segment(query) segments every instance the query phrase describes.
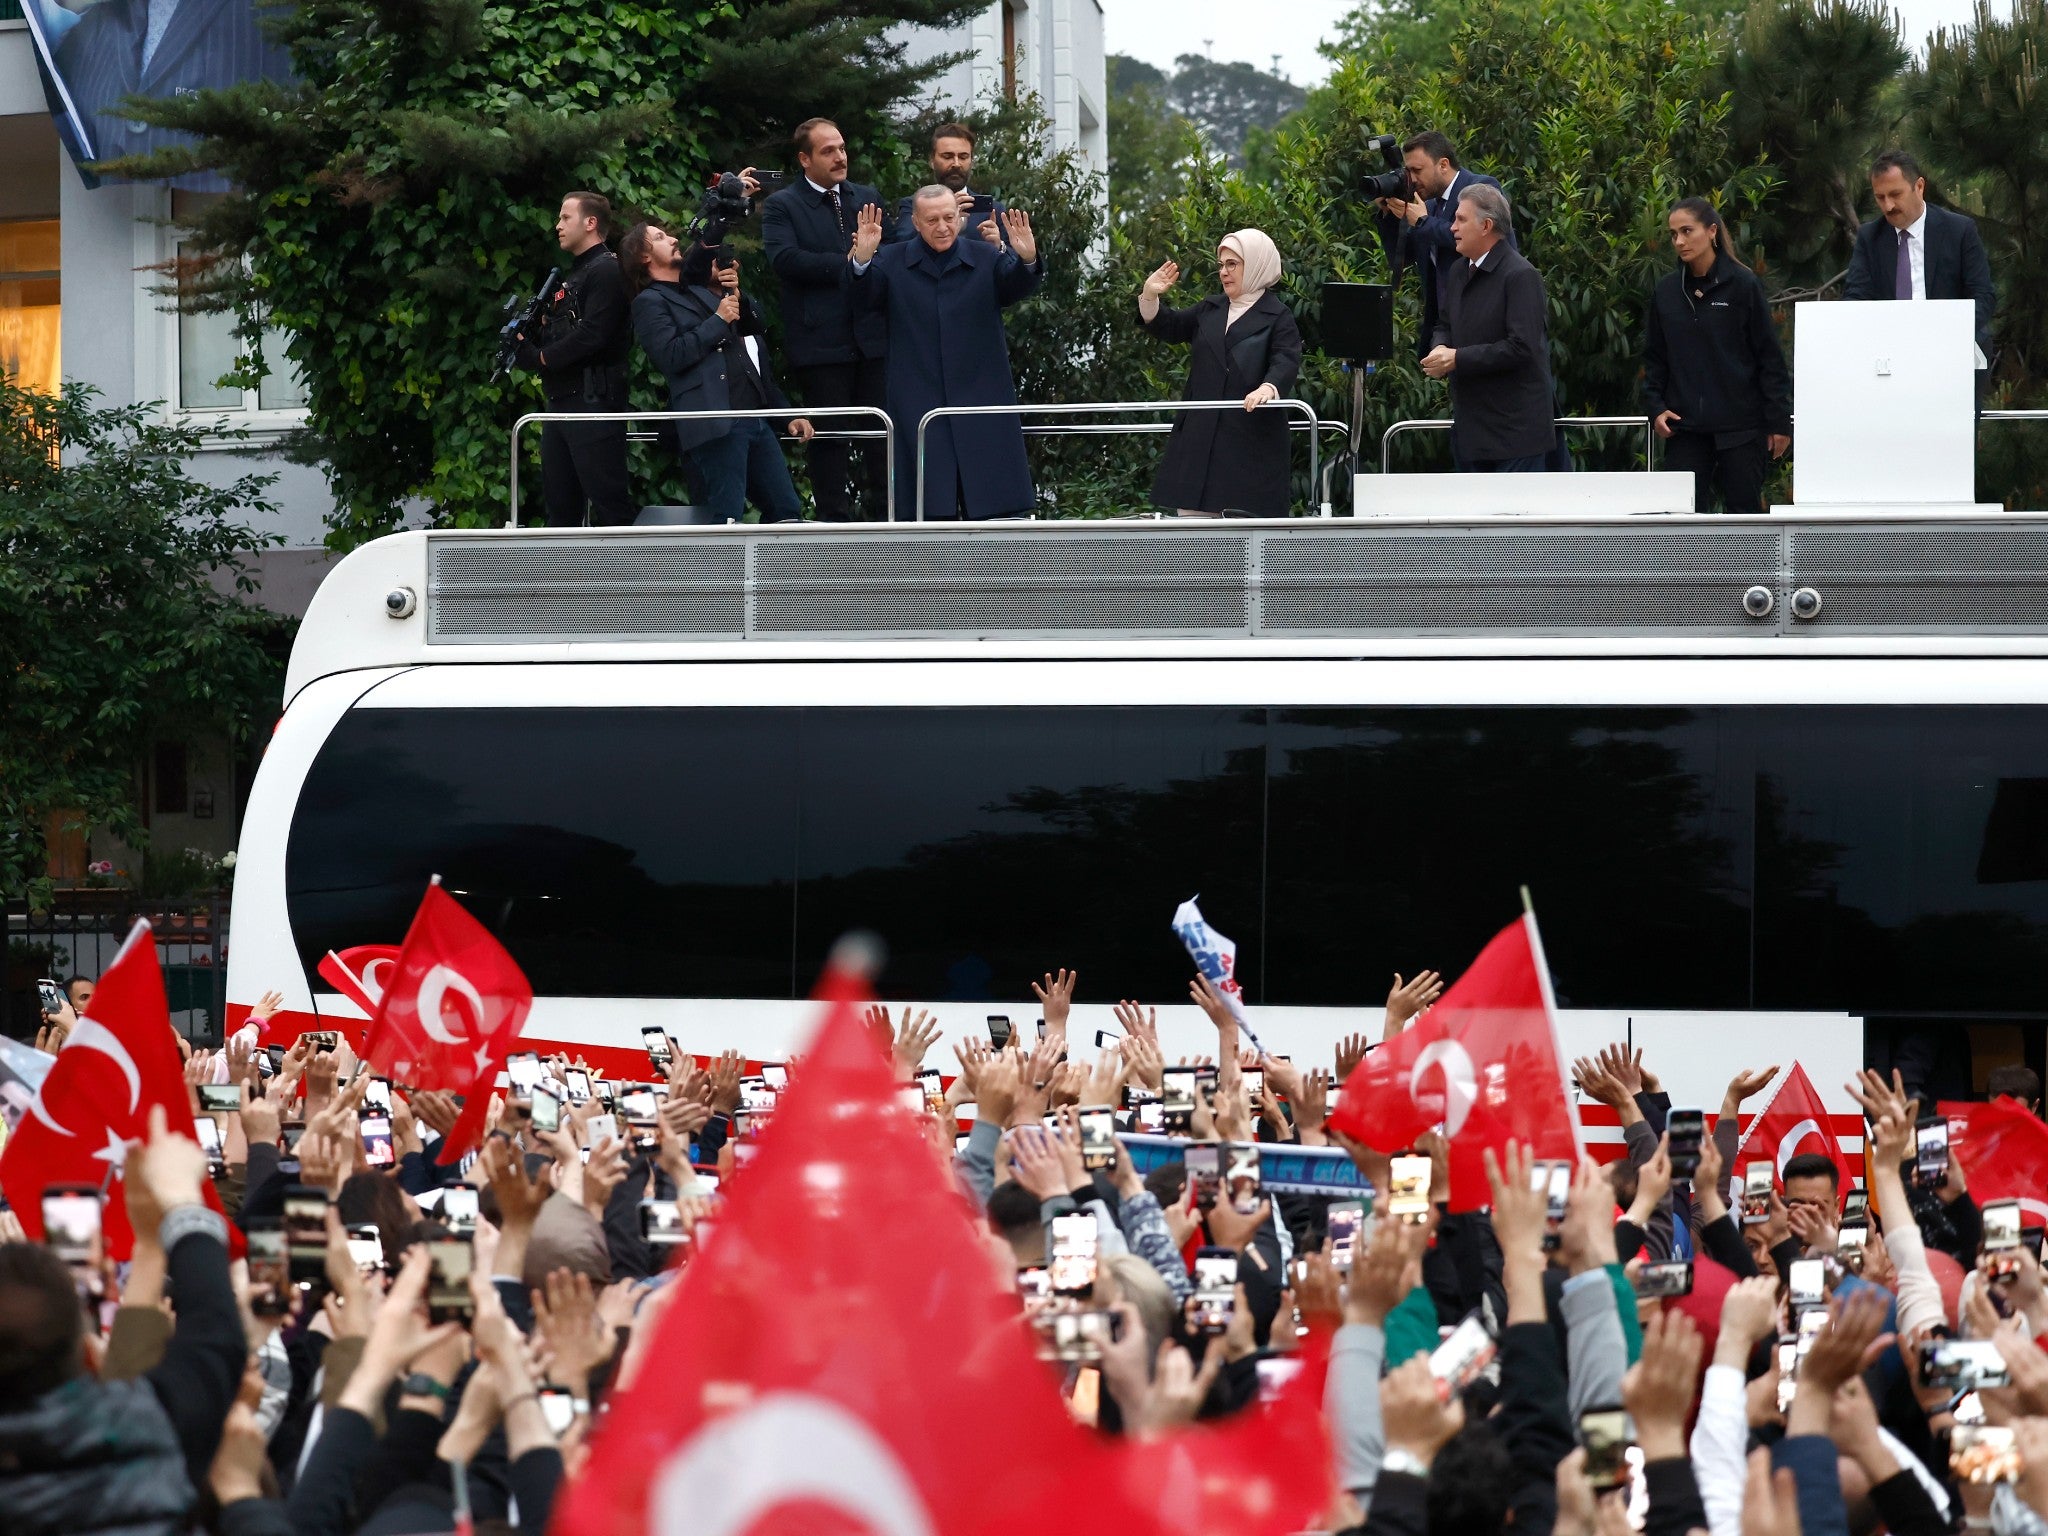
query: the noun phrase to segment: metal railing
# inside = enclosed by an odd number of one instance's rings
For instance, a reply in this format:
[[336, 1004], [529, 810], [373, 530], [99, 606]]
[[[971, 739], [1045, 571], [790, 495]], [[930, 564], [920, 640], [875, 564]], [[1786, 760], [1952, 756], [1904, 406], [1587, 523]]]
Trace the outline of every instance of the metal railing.
[[[1646, 432], [1645, 445], [1645, 470], [1654, 469], [1656, 438], [1653, 419], [1645, 416], [1555, 418], [1556, 426], [1643, 426]], [[1390, 473], [1391, 441], [1396, 434], [1412, 430], [1449, 430], [1453, 423], [1448, 419], [1406, 419], [1391, 424], [1382, 435], [1382, 473]], [[1980, 421], [2048, 421], [2048, 409], [2004, 409], [1979, 412]]]
[[58, 889], [49, 908], [34, 908], [19, 900], [4, 905], [5, 942], [16, 961], [0, 989], [0, 1032], [31, 1041], [41, 1021], [40, 1004], [31, 977], [48, 976], [60, 980], [77, 973], [96, 980], [112, 962], [138, 917], [148, 918], [164, 976], [168, 1006], [174, 1026], [191, 1042], [218, 1045], [226, 1024], [225, 968], [229, 906], [226, 890], [207, 891], [176, 898], [142, 895], [124, 887]]
[[[813, 440], [870, 440], [878, 438], [884, 440], [886, 505], [894, 509], [894, 424], [884, 410], [870, 406], [802, 408], [795, 407], [713, 411], [529, 412], [516, 419], [511, 432], [509, 489], [510, 527], [519, 527], [520, 434], [529, 423], [585, 423], [661, 421], [698, 421], [760, 419], [785, 422], [792, 420], [857, 417], [880, 419], [881, 429], [817, 432]], [[628, 434], [630, 439], [655, 440], [660, 434]]]
[[[1653, 467], [1655, 434], [1652, 419], [1645, 415], [1595, 416], [1554, 418], [1554, 425], [1560, 427], [1609, 427], [1630, 426], [1641, 427], [1646, 433], [1646, 472]], [[1398, 420], [1391, 424], [1382, 435], [1382, 473], [1390, 473], [1392, 439], [1402, 432], [1428, 430], [1450, 431], [1454, 423], [1448, 418]]]
[[[1124, 401], [974, 406], [942, 406], [926, 413], [918, 423], [915, 462], [916, 521], [925, 521], [926, 449], [929, 428], [936, 419], [975, 416], [1014, 416], [1091, 413], [1110, 414], [1169, 413], [1184, 411], [1245, 410], [1242, 399], [1207, 401]], [[1284, 398], [1260, 404], [1258, 410], [1284, 410], [1307, 417], [1298, 429], [1310, 432], [1310, 487], [1320, 484], [1320, 435], [1325, 428], [1342, 432], [1348, 445], [1351, 429], [1344, 423], [1320, 418], [1314, 408], [1300, 399]], [[1172, 421], [1140, 423], [1081, 423], [1021, 428], [1025, 435], [1075, 435], [1153, 433], [1171, 432]]]

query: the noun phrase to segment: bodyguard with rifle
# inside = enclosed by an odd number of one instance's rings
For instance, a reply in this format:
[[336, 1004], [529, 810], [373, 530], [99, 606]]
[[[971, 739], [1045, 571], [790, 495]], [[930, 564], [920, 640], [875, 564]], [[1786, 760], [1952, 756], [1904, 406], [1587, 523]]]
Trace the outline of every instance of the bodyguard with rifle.
[[[560, 247], [572, 257], [568, 271], [538, 302], [535, 329], [520, 335], [513, 365], [539, 374], [549, 412], [620, 412], [627, 409], [627, 366], [631, 336], [628, 300], [618, 262], [604, 240], [612, 209], [607, 199], [589, 191], [573, 191], [563, 198], [555, 227]], [[574, 423], [546, 422], [541, 433], [542, 479], [548, 526], [582, 526], [587, 513], [594, 526], [618, 526], [633, 523], [636, 512], [628, 497], [626, 424], [622, 422]]]

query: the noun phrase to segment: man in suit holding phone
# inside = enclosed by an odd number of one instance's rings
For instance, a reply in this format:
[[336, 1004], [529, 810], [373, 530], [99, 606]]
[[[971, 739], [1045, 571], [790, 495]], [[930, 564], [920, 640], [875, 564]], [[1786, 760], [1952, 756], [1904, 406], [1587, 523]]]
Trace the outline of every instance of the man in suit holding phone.
[[1871, 167], [1871, 187], [1882, 217], [1864, 225], [1858, 233], [1843, 294], [1849, 300], [1972, 300], [1976, 309], [1976, 344], [1988, 360], [1997, 296], [1988, 258], [1973, 219], [1926, 202], [1924, 177], [1915, 158], [1903, 150], [1889, 150], [1878, 156]]
[[[796, 127], [793, 138], [802, 177], [766, 200], [763, 212], [763, 243], [771, 267], [780, 282], [785, 347], [794, 383], [807, 406], [885, 405], [888, 322], [880, 312], [857, 313], [842, 278], [861, 209], [882, 204], [875, 188], [849, 182], [846, 144], [835, 123], [812, 117]], [[811, 445], [810, 470], [818, 519], [825, 521], [856, 521], [856, 495], [846, 485], [850, 459], [855, 470], [861, 513], [869, 520], [884, 519], [882, 461], [872, 442], [862, 442], [850, 455], [847, 443], [819, 439]], [[826, 421], [827, 430], [867, 427], [855, 417]]]
[[[943, 124], [933, 131], [929, 161], [932, 184], [945, 186], [954, 192], [962, 229], [977, 234], [999, 247], [1007, 244], [1002, 222], [1004, 205], [991, 194], [974, 192], [971, 187], [977, 138], [971, 128], [957, 122]], [[900, 242], [917, 238], [912, 212], [913, 196], [900, 197], [896, 212], [896, 237]]]

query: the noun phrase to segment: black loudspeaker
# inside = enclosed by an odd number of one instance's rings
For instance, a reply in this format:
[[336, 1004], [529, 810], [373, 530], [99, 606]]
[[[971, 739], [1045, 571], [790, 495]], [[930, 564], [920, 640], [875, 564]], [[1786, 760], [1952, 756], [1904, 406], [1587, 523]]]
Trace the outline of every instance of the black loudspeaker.
[[1391, 285], [1327, 282], [1322, 287], [1322, 353], [1358, 361], [1381, 361], [1393, 357], [1393, 293]]

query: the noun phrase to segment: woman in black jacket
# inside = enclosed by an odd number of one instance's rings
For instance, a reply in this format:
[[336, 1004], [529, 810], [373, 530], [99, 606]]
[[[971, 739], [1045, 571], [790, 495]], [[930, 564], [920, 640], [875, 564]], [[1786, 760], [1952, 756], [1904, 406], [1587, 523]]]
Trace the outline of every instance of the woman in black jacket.
[[1192, 361], [1184, 400], [1243, 400], [1245, 413], [1211, 411], [1183, 413], [1176, 419], [1153, 491], [1154, 503], [1190, 515], [1242, 515], [1280, 517], [1289, 516], [1289, 416], [1282, 412], [1257, 410], [1262, 403], [1288, 395], [1296, 385], [1302, 357], [1302, 339], [1293, 315], [1272, 290], [1281, 276], [1282, 260], [1274, 243], [1261, 231], [1247, 228], [1224, 237], [1217, 252], [1222, 292], [1188, 309], [1165, 308], [1160, 300], [1179, 278], [1178, 264], [1168, 260], [1147, 278], [1138, 301], [1144, 328], [1165, 341], [1192, 344]]

